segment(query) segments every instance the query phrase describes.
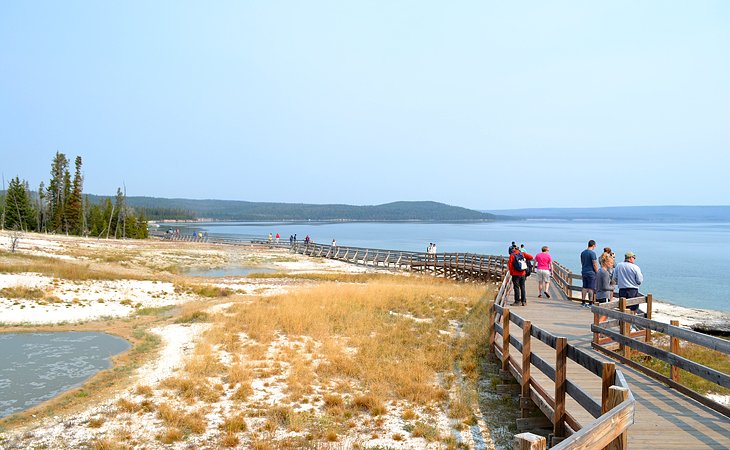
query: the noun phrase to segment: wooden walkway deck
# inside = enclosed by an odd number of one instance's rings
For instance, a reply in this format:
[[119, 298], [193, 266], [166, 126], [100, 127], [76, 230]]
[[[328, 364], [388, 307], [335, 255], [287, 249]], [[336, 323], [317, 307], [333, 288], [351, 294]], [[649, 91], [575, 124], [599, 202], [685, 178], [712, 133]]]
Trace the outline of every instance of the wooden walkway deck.
[[[710, 409], [655, 380], [624, 365], [619, 365], [636, 400], [635, 423], [630, 427], [628, 440], [629, 448], [658, 450], [669, 449], [730, 449], [730, 419]], [[589, 308], [582, 308], [579, 303], [569, 301], [556, 289], [551, 288], [551, 299], [537, 298], [537, 277], [529, 277], [527, 283], [528, 300], [526, 306], [509, 306], [510, 310], [551, 333], [568, 338], [569, 342], [599, 359], [607, 361], [612, 361], [591, 348], [592, 333], [589, 329], [594, 317]], [[601, 384], [596, 382], [596, 376], [569, 360], [567, 376], [600, 403], [601, 397]], [[567, 409], [580, 424], [584, 425], [592, 421], [593, 417], [569, 397]], [[531, 350], [547, 360], [553, 359], [556, 351], [533, 338]], [[533, 378], [539, 378], [540, 384], [546, 387], [554, 385], [552, 381], [538, 371], [533, 371]], [[511, 335], [521, 341], [521, 331], [518, 327]]]

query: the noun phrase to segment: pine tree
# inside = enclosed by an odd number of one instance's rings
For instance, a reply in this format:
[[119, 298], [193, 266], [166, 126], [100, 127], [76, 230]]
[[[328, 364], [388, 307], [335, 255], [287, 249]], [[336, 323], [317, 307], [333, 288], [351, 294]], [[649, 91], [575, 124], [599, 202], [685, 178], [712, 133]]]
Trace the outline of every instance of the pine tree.
[[81, 173], [82, 158], [78, 155], [75, 160], [75, 173], [68, 198], [67, 204], [65, 210], [65, 215], [67, 226], [67, 231], [75, 235], [80, 235], [84, 233], [83, 224], [83, 201], [82, 197], [83, 185], [83, 179]]
[[35, 228], [35, 213], [30, 202], [29, 191], [28, 193], [27, 184], [20, 181], [19, 177], [16, 177], [10, 181], [6, 194], [5, 203], [6, 209], [4, 221], [4, 227], [13, 230], [30, 231]]
[[52, 162], [51, 177], [48, 188], [48, 196], [50, 220], [50, 229], [54, 231], [60, 230], [64, 228], [64, 220], [65, 216], [64, 211], [66, 203], [65, 175], [68, 173], [68, 161], [66, 157], [63, 153], [57, 152]]

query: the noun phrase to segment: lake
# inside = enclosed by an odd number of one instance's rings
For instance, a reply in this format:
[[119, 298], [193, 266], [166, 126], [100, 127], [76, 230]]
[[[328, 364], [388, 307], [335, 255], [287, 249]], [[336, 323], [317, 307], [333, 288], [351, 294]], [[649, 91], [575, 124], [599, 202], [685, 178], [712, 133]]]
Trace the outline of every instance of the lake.
[[4, 417], [39, 404], [67, 390], [79, 386], [97, 372], [111, 367], [111, 357], [130, 348], [130, 344], [125, 340], [108, 334], [95, 332], [44, 332], [42, 333], [14, 333], [0, 334], [0, 353], [2, 360], [0, 367], [0, 417]]
[[[730, 253], [730, 223], [649, 223], [645, 222], [536, 220], [530, 221], [475, 223], [257, 223], [225, 222], [195, 223], [194, 229], [207, 231], [211, 237], [248, 238], [261, 238], [278, 232], [285, 243], [294, 232], [301, 241], [308, 233], [315, 242], [328, 244], [336, 238], [338, 245], [416, 251], [424, 251], [430, 242], [437, 243], [437, 252], [466, 252], [505, 255], [511, 242], [524, 243], [528, 252], [534, 255], [539, 252], [542, 245], [549, 245], [552, 257], [575, 272], [580, 272], [579, 254], [587, 245], [588, 240], [593, 239], [597, 242], [597, 256], [605, 246], [611, 247], [620, 261], [627, 250], [637, 253], [636, 262], [641, 268], [645, 278], [642, 292], [654, 294], [657, 299], [688, 307], [730, 311], [730, 277], [722, 276], [722, 258]], [[172, 226], [188, 231], [192, 224], [176, 224]]]

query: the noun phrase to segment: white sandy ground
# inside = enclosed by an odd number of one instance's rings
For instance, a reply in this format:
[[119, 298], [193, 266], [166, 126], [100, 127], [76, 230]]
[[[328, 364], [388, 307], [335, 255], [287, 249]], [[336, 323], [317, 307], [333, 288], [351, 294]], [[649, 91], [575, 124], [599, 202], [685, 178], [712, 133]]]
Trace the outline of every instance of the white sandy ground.
[[[103, 438], [122, 440], [125, 436], [143, 444], [141, 448], [216, 448], [220, 433], [217, 427], [234, 408], [229, 391], [217, 402], [207, 407], [208, 430], [176, 444], [163, 445], [154, 437], [165, 428], [155, 413], [125, 413], [118, 410], [116, 401], [123, 398], [138, 403], [146, 399], [136, 393], [137, 386], [153, 387], [152, 403], [159, 404], [170, 401], [166, 392], [158, 386], [160, 381], [174, 375], [194, 349], [196, 341], [207, 328], [205, 324], [182, 325], [174, 324], [151, 330], [161, 336], [163, 345], [159, 358], [139, 369], [134, 383], [110, 400], [72, 416], [57, 416], [17, 430], [0, 434], [0, 448], [78, 448]], [[0, 323], [29, 325], [86, 321], [100, 318], [129, 316], [136, 308], [176, 305], [195, 299], [193, 294], [178, 294], [170, 282], [129, 280], [71, 282], [33, 273], [12, 274], [4, 273], [0, 264], [0, 288], [22, 286], [41, 289], [58, 298], [60, 302], [43, 304], [34, 300], [0, 298]], [[26, 234], [20, 239], [19, 252], [67, 259], [82, 259], [86, 257], [70, 256], [71, 250], [82, 248], [92, 251], [136, 251], [142, 263], [153, 261], [157, 264], [171, 262], [178, 264], [194, 263], [202, 257], [213, 265], [223, 264], [232, 260], [229, 249], [194, 246], [184, 252], [173, 246], [134, 241], [114, 242], [69, 237]], [[359, 421], [348, 436], [333, 444], [322, 444], [319, 448], [384, 447], [398, 449], [421, 448], [441, 448], [444, 444], [427, 442], [422, 438], [412, 438], [403, 428], [405, 423], [401, 417], [405, 404], [388, 404], [388, 412], [378, 423]], [[464, 431], [455, 431], [451, 420], [442, 412], [416, 410], [417, 414], [444, 434], [450, 434], [469, 448], [486, 449], [495, 447], [484, 420]], [[336, 261], [287, 255], [284, 261], [257, 253], [256, 260], [267, 266], [290, 272], [312, 272], [333, 271], [354, 273], [373, 270]], [[211, 284], [229, 288], [243, 295], [276, 295], [309, 283], [228, 277], [210, 280]], [[709, 319], [728, 318], [724, 313], [687, 308], [654, 301], [654, 319], [666, 322], [678, 318], [682, 326]], [[253, 382], [252, 402], [275, 407], [284, 396], [287, 366], [281, 372]], [[281, 365], [275, 355], [283, 348], [301, 345], [302, 337], [280, 336], [271, 346], [262, 367]], [[231, 303], [211, 306], [209, 313], [224, 314]], [[249, 429], [260, 427], [265, 418], [247, 418]], [[0, 248], [9, 249], [8, 232], [0, 232]], [[332, 386], [312, 386], [317, 394], [331, 393]], [[103, 418], [103, 423], [97, 428], [89, 427], [89, 420]], [[302, 410], [320, 407], [314, 402], [300, 405]], [[221, 361], [231, 360], [231, 355], [219, 349]], [[715, 400], [728, 404], [729, 397], [715, 396]], [[494, 429], [491, 433], [503, 434], [504, 430]], [[250, 443], [242, 442], [239, 448], [247, 448]], [[454, 330], [459, 324], [451, 323]]]

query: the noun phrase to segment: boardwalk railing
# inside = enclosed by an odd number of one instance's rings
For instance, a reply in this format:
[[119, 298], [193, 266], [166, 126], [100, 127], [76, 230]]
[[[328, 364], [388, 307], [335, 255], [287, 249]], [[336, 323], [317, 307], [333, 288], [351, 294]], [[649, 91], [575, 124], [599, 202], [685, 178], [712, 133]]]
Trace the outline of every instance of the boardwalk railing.
[[[730, 341], [678, 327], [678, 321], [673, 321], [669, 324], [655, 321], [626, 311], [626, 307], [640, 299], [619, 299], [619, 301], [593, 306], [594, 322], [590, 329], [594, 334], [592, 347], [660, 381], [730, 418], [730, 408], [713, 401], [681, 384], [679, 369], [693, 374], [724, 388], [730, 388], [730, 375], [708, 367], [681, 356], [680, 340], [718, 352], [726, 357], [730, 354]], [[669, 377], [632, 360], [630, 355], [635, 351], [653, 357], [669, 365]], [[653, 331], [669, 336], [669, 351], [654, 344], [656, 340], [651, 336]], [[631, 332], [631, 328], [640, 328], [645, 331]], [[601, 339], [603, 335], [612, 341], [608, 343]], [[610, 329], [613, 325], [618, 325], [618, 330]]]
[[[501, 360], [503, 372], [508, 372], [519, 382], [521, 395], [520, 400], [521, 405], [530, 402], [534, 403], [550, 421], [554, 432], [550, 436], [553, 449], [603, 449], [611, 444], [611, 448], [627, 448], [627, 430], [634, 422], [635, 400], [620, 370], [616, 369], [615, 364], [603, 362], [575, 346], [569, 344], [566, 338], [553, 335], [510, 311], [507, 305], [510, 275], [506, 275], [494, 304], [490, 310], [490, 322], [489, 349]], [[569, 378], [566, 370], [568, 358], [595, 375], [600, 380], [602, 396], [600, 404]], [[516, 436], [516, 448], [544, 449], [547, 442], [545, 438], [531, 433], [521, 433]], [[566, 408], [566, 395], [572, 398], [596, 420], [582, 426]], [[533, 337], [555, 350], [554, 366], [530, 350]], [[553, 382], [552, 396], [549, 387], [542, 386], [531, 374], [532, 365]], [[522, 340], [510, 334], [510, 324], [514, 324], [522, 330]], [[509, 354], [512, 346], [522, 357], [516, 358]], [[501, 343], [496, 342], [496, 334], [501, 335]]]
[[326, 258], [375, 267], [389, 268], [413, 271], [430, 272], [435, 275], [465, 281], [487, 281], [502, 280], [507, 270], [507, 258], [501, 256], [483, 255], [468, 253], [428, 253], [354, 247], [336, 246], [312, 243], [296, 242], [290, 246], [292, 251], [306, 255]]

